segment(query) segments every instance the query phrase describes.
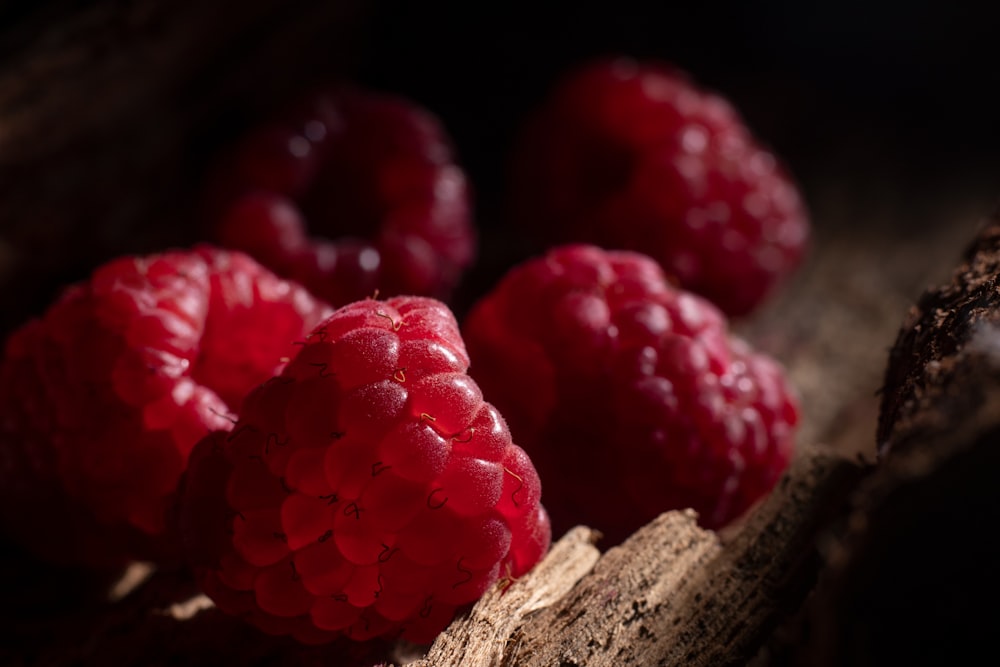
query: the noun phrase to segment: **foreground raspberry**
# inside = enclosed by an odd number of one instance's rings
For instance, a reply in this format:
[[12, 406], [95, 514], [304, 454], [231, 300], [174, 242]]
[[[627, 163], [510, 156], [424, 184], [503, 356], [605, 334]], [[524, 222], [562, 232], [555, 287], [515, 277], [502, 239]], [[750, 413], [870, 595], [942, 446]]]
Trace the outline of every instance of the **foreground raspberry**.
[[417, 294], [446, 298], [473, 257], [475, 244], [465, 174], [454, 162], [448, 139], [435, 118], [406, 100], [350, 89], [314, 95], [281, 118], [263, 126], [245, 138], [225, 164], [213, 192], [217, 239], [225, 245], [243, 250], [280, 274], [297, 280], [318, 295], [337, 305], [371, 296], [377, 288], [383, 295]]
[[30, 322], [9, 337], [0, 371], [0, 526], [27, 547], [52, 561], [111, 567], [133, 557], [166, 559], [176, 548], [165, 535], [165, 512], [193, 445], [209, 431], [231, 427], [225, 416], [237, 408], [245, 392], [278, 371], [298, 340], [331, 311], [300, 287], [280, 279], [243, 254], [203, 247], [194, 251], [118, 259], [98, 268], [87, 282], [69, 288], [41, 318]]
[[705, 296], [730, 315], [750, 312], [801, 261], [809, 230], [806, 212], [796, 188], [772, 154], [758, 145], [732, 107], [723, 98], [698, 89], [682, 75], [661, 65], [621, 59], [584, 66], [560, 85], [526, 131], [516, 165], [514, 186], [515, 220], [548, 242], [578, 241], [648, 253], [684, 287]]
[[343, 634], [355, 639], [398, 635], [414, 641], [429, 641], [451, 620], [456, 608], [479, 598], [499, 577], [517, 577], [532, 567], [549, 546], [549, 518], [540, 504], [541, 485], [530, 460], [512, 441], [505, 422], [466, 373], [469, 360], [452, 314], [441, 302], [419, 297], [397, 297], [384, 302], [368, 300], [346, 305], [316, 329], [282, 374], [250, 393], [234, 431], [210, 436], [196, 446], [180, 496], [179, 523], [186, 550], [204, 589], [222, 610], [243, 616], [268, 633], [293, 635], [306, 643], [319, 643]]
[[475, 378], [509, 421], [512, 432], [532, 458], [547, 487], [547, 503], [556, 533], [580, 522], [599, 528], [615, 543], [665, 510], [694, 507], [705, 527], [719, 527], [740, 514], [771, 488], [790, 459], [798, 407], [777, 363], [752, 352], [744, 342], [728, 336], [723, 315], [707, 301], [668, 285], [660, 268], [647, 257], [626, 251], [606, 252], [590, 246], [566, 246], [513, 269], [493, 291], [472, 308], [464, 329]]

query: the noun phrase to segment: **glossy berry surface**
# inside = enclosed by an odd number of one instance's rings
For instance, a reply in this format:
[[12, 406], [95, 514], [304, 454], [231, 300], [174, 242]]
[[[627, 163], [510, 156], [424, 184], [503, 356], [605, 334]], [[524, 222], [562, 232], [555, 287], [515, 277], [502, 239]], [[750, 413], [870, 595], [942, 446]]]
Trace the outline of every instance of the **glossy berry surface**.
[[411, 102], [396, 97], [348, 88], [317, 93], [245, 136], [222, 163], [207, 195], [216, 239], [225, 246], [241, 249], [282, 275], [296, 280], [337, 306], [374, 295], [416, 294], [447, 298], [474, 257], [475, 235], [471, 220], [470, 197], [464, 172], [455, 162], [450, 143], [437, 119]]
[[731, 316], [751, 312], [801, 262], [809, 234], [808, 216], [799, 192], [773, 154], [758, 144], [732, 106], [721, 96], [699, 89], [681, 73], [655, 62], [641, 63], [625, 58], [598, 62], [577, 70], [559, 84], [525, 130], [515, 162], [513, 189], [513, 222], [547, 243], [581, 242], [648, 253], [682, 286], [706, 297]]
[[789, 461], [799, 414], [796, 400], [777, 362], [754, 352], [742, 341], [728, 334], [723, 314], [703, 298], [670, 286], [658, 265], [648, 257], [627, 251], [606, 251], [590, 246], [564, 246], [512, 269], [495, 289], [474, 306], [462, 328], [472, 362], [471, 373], [508, 420], [512, 433], [532, 458], [545, 485], [555, 534], [581, 522], [599, 529], [614, 544], [666, 510], [694, 507], [706, 527], [717, 528], [731, 521], [772, 488]]
[[292, 635], [305, 643], [321, 643], [343, 635], [358, 640], [379, 636], [429, 641], [452, 619], [456, 609], [477, 599], [500, 578], [520, 576], [547, 551], [550, 539], [548, 516], [540, 504], [541, 484], [530, 459], [513, 442], [504, 420], [466, 373], [469, 360], [453, 315], [441, 302], [421, 297], [395, 297], [386, 301], [366, 300], [346, 305], [311, 333], [284, 372], [250, 393], [234, 430], [209, 436], [196, 446], [180, 496], [178, 518], [186, 552], [205, 591], [223, 611], [241, 616], [268, 633]]
[[97, 268], [86, 282], [71, 287], [40, 317], [14, 332], [6, 342], [0, 373], [0, 526], [24, 546], [55, 562], [111, 567], [132, 558], [167, 559], [177, 550], [166, 532], [165, 514], [192, 446], [208, 432], [232, 426], [226, 417], [236, 411], [245, 393], [278, 371], [298, 340], [332, 310], [296, 284], [282, 280], [244, 254], [203, 247], [193, 250], [117, 259]]

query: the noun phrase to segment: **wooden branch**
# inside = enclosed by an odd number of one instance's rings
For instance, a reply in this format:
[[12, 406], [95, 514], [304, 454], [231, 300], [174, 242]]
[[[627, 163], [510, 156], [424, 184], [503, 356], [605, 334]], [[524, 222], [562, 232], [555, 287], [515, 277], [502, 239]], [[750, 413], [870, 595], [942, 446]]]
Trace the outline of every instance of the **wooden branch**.
[[684, 589], [686, 577], [717, 556], [721, 547], [716, 535], [698, 528], [692, 511], [666, 513], [605, 554], [590, 575], [586, 577], [559, 603], [534, 617], [530, 625], [522, 628], [512, 638], [504, 665], [565, 665], [636, 664], [633, 656], [643, 653], [647, 644], [658, 641], [659, 620], [665, 614], [673, 596]]
[[[808, 552], [816, 526], [841, 501], [860, 471], [856, 466], [822, 448], [804, 448], [776, 492], [753, 515], [731, 543], [722, 544], [717, 534], [698, 528], [693, 512], [667, 512], [601, 557], [594, 568], [562, 598], [531, 616], [501, 623], [510, 608], [500, 595], [482, 599], [468, 617], [453, 624], [433, 645], [423, 666], [578, 665], [707, 665], [728, 664], [749, 658], [788, 602], [805, 594], [804, 582], [811, 582]], [[490, 630], [478, 636], [493, 641], [488, 651], [469, 637], [478, 627]], [[530, 587], [548, 580], [543, 573], [540, 580], [523, 582]], [[499, 625], [510, 634], [493, 632]]]
[[808, 618], [791, 654], [797, 664], [824, 667], [872, 664], [975, 664], [994, 647], [996, 605], [1000, 595], [1000, 575], [995, 568], [1000, 556], [993, 530], [1000, 522], [1000, 495], [996, 491], [996, 472], [1000, 467], [1000, 385], [995, 378], [976, 387], [966, 380], [949, 390], [974, 396], [964, 411], [946, 410], [955, 419], [947, 430], [931, 428], [898, 441], [880, 468], [859, 490], [853, 501], [854, 510], [844, 522], [843, 534], [827, 552], [827, 568], [809, 606]]
[[979, 399], [967, 391], [981, 385], [983, 376], [993, 375], [1000, 348], [997, 332], [1000, 321], [1000, 277], [1000, 211], [982, 229], [947, 283], [927, 291], [911, 309], [892, 349], [885, 379], [878, 434], [881, 452], [885, 453], [912, 434], [931, 428], [946, 429], [957, 423], [953, 411], [965, 409], [962, 403]]
[[445, 633], [435, 641], [425, 659], [411, 663], [415, 667], [435, 667], [443, 665], [459, 665], [471, 667], [487, 667], [501, 664], [509, 641], [526, 617], [543, 609], [562, 599], [581, 578], [592, 569], [600, 554], [594, 545], [599, 537], [598, 533], [586, 527], [578, 527], [571, 530], [555, 544], [541, 563], [528, 574], [508, 587], [501, 585], [495, 587], [480, 600], [469, 614], [453, 623]]
[[879, 430], [883, 461], [876, 473], [862, 484], [852, 500], [852, 510], [827, 555], [828, 566], [812, 600], [796, 646], [787, 653], [792, 663], [823, 666], [875, 664], [974, 664], [995, 648], [992, 640], [1000, 589], [1000, 548], [991, 532], [1000, 521], [1000, 495], [996, 491], [996, 472], [1000, 466], [1000, 219], [994, 218], [980, 233], [948, 283], [927, 291], [908, 316], [889, 358]]

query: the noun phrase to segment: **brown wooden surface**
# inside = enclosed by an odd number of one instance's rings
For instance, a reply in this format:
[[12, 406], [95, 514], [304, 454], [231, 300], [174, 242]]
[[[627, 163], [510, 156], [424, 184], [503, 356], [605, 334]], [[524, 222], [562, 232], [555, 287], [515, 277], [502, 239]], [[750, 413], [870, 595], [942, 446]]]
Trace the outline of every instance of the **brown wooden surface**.
[[950, 278], [925, 293], [911, 309], [892, 350], [886, 374], [878, 434], [883, 463], [856, 491], [838, 538], [829, 546], [828, 567], [811, 601], [792, 658], [803, 665], [932, 664], [973, 664], [990, 651], [1000, 589], [1000, 548], [991, 532], [1000, 520], [1000, 499], [995, 480], [1000, 458], [1000, 221], [996, 216], [981, 231]]

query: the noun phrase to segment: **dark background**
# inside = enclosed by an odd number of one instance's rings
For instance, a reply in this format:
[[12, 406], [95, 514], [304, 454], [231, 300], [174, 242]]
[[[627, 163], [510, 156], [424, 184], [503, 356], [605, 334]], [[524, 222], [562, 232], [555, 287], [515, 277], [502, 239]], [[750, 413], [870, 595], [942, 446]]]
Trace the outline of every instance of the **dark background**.
[[490, 195], [502, 175], [501, 162], [519, 122], [561, 73], [588, 57], [617, 53], [665, 59], [687, 70], [697, 81], [724, 94], [740, 109], [756, 134], [787, 161], [816, 207], [830, 186], [874, 206], [899, 199], [916, 224], [946, 224], [919, 216], [921, 201], [951, 196], [969, 196], [987, 208], [1000, 174], [1000, 130], [997, 103], [1000, 98], [1000, 51], [997, 47], [1000, 11], [992, 2], [973, 9], [971, 4], [917, 1], [791, 3], [774, 0], [734, 3], [617, 2], [410, 3], [377, 2], [367, 20], [356, 69], [358, 77], [376, 86], [405, 92], [443, 116], [480, 188]]
[[761, 141], [773, 147], [802, 186], [819, 238], [856, 229], [880, 228], [901, 236], [954, 227], [961, 234], [996, 205], [1000, 188], [1000, 134], [996, 122], [1000, 88], [1000, 58], [996, 44], [1000, 7], [925, 1], [791, 3], [768, 0], [732, 3], [608, 2], [405, 2], [397, 0], [222, 0], [213, 3], [130, 0], [0, 2], [0, 275], [0, 335], [46, 305], [62, 285], [85, 276], [99, 263], [124, 252], [149, 252], [206, 238], [196, 207], [206, 167], [222, 147], [310, 84], [343, 78], [410, 97], [440, 115], [477, 192], [477, 217], [487, 250], [506, 234], [502, 215], [507, 157], [522, 122], [564, 72], [591, 57], [620, 54], [665, 60], [689, 72], [696, 81], [729, 97]]

